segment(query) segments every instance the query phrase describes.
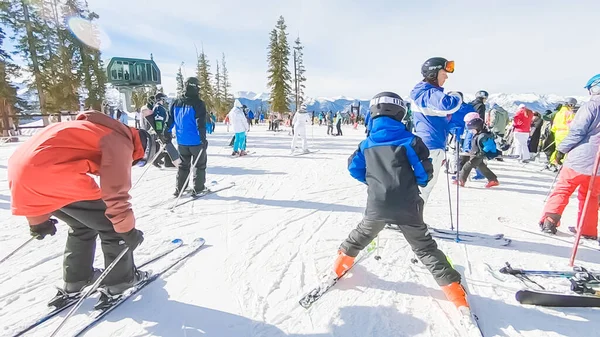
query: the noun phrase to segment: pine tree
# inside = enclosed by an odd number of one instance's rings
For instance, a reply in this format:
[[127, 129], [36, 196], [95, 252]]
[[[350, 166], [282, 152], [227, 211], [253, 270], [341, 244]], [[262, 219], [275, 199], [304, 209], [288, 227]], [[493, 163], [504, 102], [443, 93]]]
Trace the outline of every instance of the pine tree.
[[222, 104], [221, 108], [223, 113], [226, 114], [230, 111], [233, 106], [235, 100], [231, 92], [230, 93], [231, 84], [229, 80], [229, 73], [226, 64], [225, 54], [223, 52], [222, 56], [221, 71], [221, 84]]
[[[6, 24], [13, 33], [16, 43], [15, 47], [17, 51], [27, 63], [26, 68], [33, 76], [29, 87], [37, 91], [39, 106], [42, 113], [47, 113], [45, 80], [40, 62], [45, 50], [44, 38], [42, 34], [45, 28], [39, 14], [39, 6], [26, 0], [13, 0], [11, 1], [3, 0], [0, 20]], [[43, 118], [44, 125], [48, 125], [49, 121], [47, 116]]]
[[292, 93], [290, 82], [291, 82], [291, 74], [288, 66], [290, 54], [290, 48], [287, 41], [286, 25], [283, 16], [280, 16], [275, 29], [270, 32], [270, 42], [268, 56], [269, 69], [268, 84], [271, 89], [270, 97], [269, 101], [271, 106], [272, 111], [281, 112], [285, 112], [289, 111], [289, 99]]
[[[12, 57], [3, 48], [3, 42], [6, 35], [0, 26], [0, 115], [0, 120], [2, 124], [3, 136], [8, 136], [7, 131], [10, 123], [8, 116], [9, 114], [16, 115], [21, 112], [25, 108], [27, 108], [27, 103], [18, 97], [17, 92], [17, 88], [11, 83], [11, 79], [20, 76], [20, 68], [16, 64], [12, 63]], [[18, 118], [13, 118], [14, 123], [18, 123]]]
[[199, 87], [200, 97], [205, 103], [208, 112], [214, 111], [214, 106], [213, 89], [211, 84], [211, 80], [210, 65], [206, 55], [203, 48], [201, 52], [198, 56], [197, 71], [197, 77], [199, 81]]
[[217, 59], [216, 64], [216, 70], [214, 78], [214, 86], [213, 84], [214, 92], [214, 107], [218, 118], [223, 113], [222, 109], [223, 101], [223, 97], [221, 85], [221, 76], [219, 62]]
[[295, 41], [294, 52], [294, 67], [295, 73], [294, 82], [295, 98], [296, 110], [298, 110], [299, 106], [303, 104], [304, 100], [304, 95], [305, 83], [306, 79], [304, 75], [305, 69], [303, 62], [303, 51], [304, 47], [301, 43], [299, 36]]
[[178, 70], [178, 72], [176, 76], [176, 82], [177, 86], [176, 93], [177, 97], [179, 97], [183, 96], [184, 92], [184, 81], [182, 71], [182, 67], [180, 66]]

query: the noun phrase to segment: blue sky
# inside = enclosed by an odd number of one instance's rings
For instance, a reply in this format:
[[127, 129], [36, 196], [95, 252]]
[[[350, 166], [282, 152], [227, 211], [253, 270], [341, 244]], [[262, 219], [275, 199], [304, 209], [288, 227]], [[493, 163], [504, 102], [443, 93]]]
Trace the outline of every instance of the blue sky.
[[226, 55], [234, 91], [242, 90], [258, 92], [266, 91], [267, 49], [269, 33], [281, 14], [286, 18], [290, 43], [299, 35], [305, 46], [305, 60], [308, 96], [346, 96], [366, 99], [381, 91], [396, 91], [404, 97], [421, 78], [420, 65], [429, 57], [442, 56], [456, 61], [456, 71], [450, 77], [445, 88], [470, 93], [483, 89], [493, 92], [517, 93], [530, 92], [566, 95], [585, 95], [584, 84], [592, 75], [600, 73], [598, 25], [599, 1], [578, 0], [572, 1], [539, 0], [465, 1], [382, 1], [302, 0], [293, 2], [264, 0], [246, 1], [220, 0], [88, 0], [90, 8], [101, 16], [99, 22], [112, 42], [103, 51], [104, 57], [119, 56], [148, 58], [151, 52], [163, 73], [163, 83], [168, 92], [175, 91], [175, 74], [180, 63], [185, 62], [185, 76], [193, 75], [195, 71], [196, 46], [204, 49], [212, 63], [212, 72], [223, 51]]

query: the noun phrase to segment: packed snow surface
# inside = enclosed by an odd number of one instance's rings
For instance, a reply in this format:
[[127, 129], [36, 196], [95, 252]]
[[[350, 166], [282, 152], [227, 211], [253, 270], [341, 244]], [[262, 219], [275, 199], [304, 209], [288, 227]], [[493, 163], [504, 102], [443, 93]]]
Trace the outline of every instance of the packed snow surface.
[[[366, 187], [348, 176], [347, 159], [365, 136], [363, 126], [357, 131], [345, 126], [343, 137], [326, 136], [326, 126], [308, 128], [309, 147], [319, 153], [290, 156], [290, 137], [287, 131], [267, 132], [265, 126], [253, 127], [248, 135], [248, 149], [256, 152], [243, 158], [232, 158], [228, 143], [232, 135], [219, 124], [215, 134], [209, 135], [208, 181], [235, 182], [236, 186], [188, 203], [170, 212], [176, 171], [151, 168], [131, 193], [138, 228], [145, 232], [145, 242], [135, 251], [136, 261], [144, 261], [171, 239], [180, 238], [188, 243], [199, 237], [206, 238], [206, 247], [153, 283], [111, 313], [84, 336], [213, 336], [217, 337], [338, 336], [462, 336], [457, 314], [424, 266], [411, 264], [412, 252], [400, 233], [390, 230], [381, 231], [379, 242], [381, 261], [370, 257], [355, 266], [349, 274], [308, 310], [299, 306], [298, 301], [332, 265], [338, 246], [361, 219], [366, 199]], [[437, 240], [438, 244], [461, 273], [470, 294], [470, 302], [485, 336], [592, 336], [598, 329], [600, 310], [580, 308], [544, 308], [520, 305], [513, 295], [525, 286], [517, 279], [496, 272], [507, 262], [524, 269], [567, 270], [573, 238], [565, 229], [576, 222], [576, 199], [572, 200], [565, 212], [559, 235], [552, 237], [540, 234], [537, 225], [553, 173], [540, 172], [540, 163], [523, 165], [508, 159], [502, 162], [489, 163], [502, 184], [490, 190], [480, 181], [467, 182], [467, 187], [460, 190], [460, 231], [490, 234], [503, 233], [512, 240], [511, 246], [503, 247], [488, 241], [465, 243]], [[46, 309], [46, 303], [62, 283], [62, 255], [68, 227], [59, 223], [57, 235], [31, 243], [0, 266], [0, 336], [10, 336], [37, 319]], [[10, 216], [10, 193], [6, 178], [8, 157], [20, 145], [8, 143], [0, 148], [2, 190], [0, 196], [0, 259], [29, 238], [28, 227], [24, 218]], [[450, 221], [446, 180], [444, 175], [438, 182], [425, 209], [425, 220], [430, 226], [447, 229]], [[577, 264], [600, 270], [600, 255], [597, 245], [587, 242], [578, 249]], [[58, 335], [69, 336], [86, 321], [87, 315], [98, 295], [84, 303]], [[66, 312], [30, 332], [27, 336], [49, 336]], [[569, 291], [566, 280], [535, 278], [549, 288]], [[104, 267], [99, 244], [95, 266]], [[144, 169], [135, 167], [132, 180], [137, 180]], [[452, 206], [456, 205], [456, 187], [452, 185]]]

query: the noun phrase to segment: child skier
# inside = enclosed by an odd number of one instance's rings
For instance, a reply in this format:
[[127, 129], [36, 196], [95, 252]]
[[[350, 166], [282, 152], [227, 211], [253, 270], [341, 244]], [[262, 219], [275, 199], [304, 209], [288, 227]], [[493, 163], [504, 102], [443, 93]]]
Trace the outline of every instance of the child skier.
[[431, 179], [433, 171], [432, 163], [429, 157], [429, 151], [420, 138], [407, 131], [405, 125], [401, 122], [406, 112], [405, 104], [399, 95], [391, 92], [381, 92], [370, 101], [370, 108], [372, 120], [370, 133], [366, 140], [361, 142], [358, 149], [349, 159], [349, 169], [351, 176], [368, 185], [368, 199], [364, 218], [340, 246], [333, 270], [338, 277], [344, 274], [353, 264], [357, 254], [370, 243], [387, 224], [398, 225], [417, 256], [428, 268], [444, 292], [447, 298], [455, 304], [457, 308], [468, 308], [465, 291], [460, 283], [461, 276], [449, 263], [444, 253], [438, 249], [424, 222], [422, 213], [424, 202], [420, 195], [419, 186], [425, 187]]
[[301, 139], [302, 143], [302, 149], [303, 153], [309, 153], [307, 142], [306, 127], [311, 121], [311, 115], [307, 112], [307, 108], [305, 104], [302, 104], [299, 109], [295, 114], [293, 118], [292, 124], [294, 129], [294, 134], [291, 146], [291, 153], [293, 154], [295, 150], [298, 139]]
[[246, 149], [246, 134], [249, 130], [248, 120], [243, 110], [246, 107], [240, 103], [239, 100], [236, 100], [233, 107], [229, 113], [229, 118], [233, 127], [234, 133], [234, 140], [232, 156], [243, 156], [247, 154]]
[[499, 184], [497, 177], [487, 166], [484, 161], [485, 158], [493, 158], [499, 155], [493, 135], [484, 128], [484, 120], [478, 117], [467, 122], [467, 128], [472, 135], [470, 155], [461, 157], [461, 170], [457, 181], [453, 182], [454, 184], [458, 184], [463, 187], [470, 173], [473, 168], [478, 168], [481, 172], [488, 180], [488, 182], [485, 187], [489, 188], [500, 185]]

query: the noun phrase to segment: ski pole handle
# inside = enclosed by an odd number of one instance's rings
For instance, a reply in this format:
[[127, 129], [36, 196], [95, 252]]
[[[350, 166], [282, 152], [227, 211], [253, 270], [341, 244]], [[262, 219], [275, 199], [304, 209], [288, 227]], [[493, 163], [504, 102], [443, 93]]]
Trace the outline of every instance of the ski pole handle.
[[1, 260], [0, 259], [0, 264], [4, 262], [24, 247], [35, 239], [35, 237], [32, 237], [26, 241], [17, 248], [14, 250]]

